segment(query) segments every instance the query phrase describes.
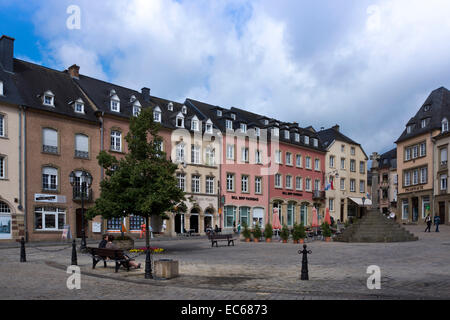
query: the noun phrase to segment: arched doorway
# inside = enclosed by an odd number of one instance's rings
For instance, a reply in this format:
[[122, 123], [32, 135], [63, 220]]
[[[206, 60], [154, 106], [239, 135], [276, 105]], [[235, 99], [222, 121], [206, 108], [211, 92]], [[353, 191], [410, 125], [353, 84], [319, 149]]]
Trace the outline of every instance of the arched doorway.
[[10, 239], [12, 238], [12, 234], [11, 229], [12, 231], [11, 224], [12, 224], [11, 217], [11, 211], [9, 205], [2, 201], [0, 201], [0, 239]]
[[207, 232], [205, 231], [209, 228], [214, 229], [215, 226], [213, 225], [214, 221], [213, 220], [214, 210], [210, 208], [207, 208], [204, 215], [204, 231]]
[[191, 210], [190, 223], [190, 230], [195, 233], [199, 233], [199, 209], [195, 208]]

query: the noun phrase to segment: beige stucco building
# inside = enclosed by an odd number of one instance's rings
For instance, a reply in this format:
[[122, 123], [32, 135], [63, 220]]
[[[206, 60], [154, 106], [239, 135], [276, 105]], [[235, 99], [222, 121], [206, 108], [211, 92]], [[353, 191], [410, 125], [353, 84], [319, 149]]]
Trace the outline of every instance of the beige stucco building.
[[318, 132], [320, 137], [327, 149], [325, 164], [326, 203], [326, 205], [335, 221], [339, 219], [342, 223], [350, 218], [348, 217], [358, 217], [364, 212], [363, 207], [367, 207], [371, 205], [371, 201], [367, 195], [367, 164], [368, 158], [361, 145], [342, 134], [338, 125], [329, 129]]
[[434, 155], [434, 185], [434, 211], [436, 215], [439, 215], [441, 224], [450, 224], [450, 194], [448, 184], [449, 177], [448, 154], [450, 143], [450, 133], [448, 130], [448, 121], [444, 121], [442, 131], [442, 133], [438, 135], [433, 139], [434, 145], [433, 151]]

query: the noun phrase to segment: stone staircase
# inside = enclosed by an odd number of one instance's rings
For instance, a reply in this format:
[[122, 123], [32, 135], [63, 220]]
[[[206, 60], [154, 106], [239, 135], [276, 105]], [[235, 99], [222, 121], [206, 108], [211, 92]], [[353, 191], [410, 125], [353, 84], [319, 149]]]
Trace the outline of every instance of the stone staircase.
[[365, 243], [388, 242], [398, 242], [415, 241], [419, 240], [418, 238], [404, 228], [399, 224], [390, 219], [388, 219], [381, 213], [375, 210], [369, 210], [365, 216], [347, 228], [339, 235], [334, 238], [334, 241], [343, 242], [361, 242]]

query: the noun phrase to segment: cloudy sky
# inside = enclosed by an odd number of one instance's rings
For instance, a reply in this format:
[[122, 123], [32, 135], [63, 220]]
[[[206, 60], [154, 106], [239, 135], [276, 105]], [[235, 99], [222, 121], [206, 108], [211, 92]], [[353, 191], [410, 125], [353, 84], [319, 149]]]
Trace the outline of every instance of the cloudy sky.
[[[81, 73], [135, 89], [150, 87], [153, 95], [182, 102], [188, 97], [224, 107], [239, 107], [286, 121], [297, 121], [304, 127], [311, 125], [318, 129], [339, 124], [342, 132], [363, 145], [367, 154], [388, 151], [402, 132], [406, 123], [418, 110], [432, 90], [443, 86], [450, 89], [450, 1], [446, 0], [291, 0], [227, 0], [131, 0], [99, 1], [77, 0], [0, 0], [0, 33], [16, 38], [15, 57], [63, 70], [75, 63], [81, 66]], [[80, 29], [68, 29], [67, 20], [74, 22], [67, 10], [70, 5], [77, 5], [81, 11]]]

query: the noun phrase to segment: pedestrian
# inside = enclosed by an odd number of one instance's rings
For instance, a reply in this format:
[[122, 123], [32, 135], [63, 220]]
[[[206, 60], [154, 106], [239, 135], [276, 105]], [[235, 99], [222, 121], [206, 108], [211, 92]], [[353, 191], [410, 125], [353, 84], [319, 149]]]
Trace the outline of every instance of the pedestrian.
[[435, 232], [439, 232], [440, 216], [438, 216], [438, 215], [434, 217], [434, 224], [436, 225], [436, 229]]
[[108, 235], [106, 233], [104, 236], [103, 234], [102, 240], [99, 244], [98, 248], [105, 248], [107, 244], [109, 241]]
[[426, 227], [425, 231], [426, 233], [428, 229], [428, 232], [432, 232], [430, 231], [432, 222], [430, 214], [429, 213], [425, 219], [426, 225], [427, 223], [427, 229]]
[[237, 234], [239, 235], [240, 234], [241, 226], [240, 222], [239, 221], [237, 228]]

